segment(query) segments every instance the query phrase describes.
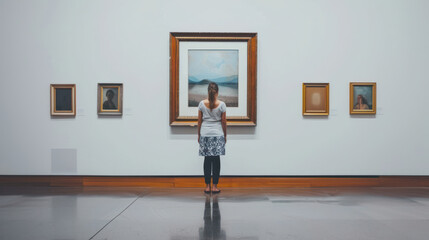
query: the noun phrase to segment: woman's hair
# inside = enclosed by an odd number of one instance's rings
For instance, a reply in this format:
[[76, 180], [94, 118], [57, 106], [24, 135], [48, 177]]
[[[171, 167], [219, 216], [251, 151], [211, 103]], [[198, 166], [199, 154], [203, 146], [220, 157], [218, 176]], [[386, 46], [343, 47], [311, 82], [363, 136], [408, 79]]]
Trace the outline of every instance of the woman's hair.
[[109, 89], [106, 93], [106, 97], [109, 93], [112, 94], [113, 97], [115, 94], [113, 91], [114, 90]]
[[358, 97], [360, 96], [362, 99], [362, 103], [368, 105], [368, 102], [365, 97], [361, 94], [359, 94]]
[[218, 85], [216, 83], [212, 82], [210, 82], [208, 86], [208, 92], [209, 106], [211, 111], [214, 108], [215, 104], [215, 96], [217, 92], [218, 94]]

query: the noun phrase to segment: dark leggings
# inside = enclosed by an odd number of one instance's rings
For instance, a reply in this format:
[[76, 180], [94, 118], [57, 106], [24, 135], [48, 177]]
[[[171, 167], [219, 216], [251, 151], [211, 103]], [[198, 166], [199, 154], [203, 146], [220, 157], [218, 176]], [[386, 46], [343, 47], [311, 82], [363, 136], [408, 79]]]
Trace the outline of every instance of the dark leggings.
[[213, 171], [213, 184], [218, 184], [219, 180], [220, 170], [220, 156], [205, 156], [204, 163], [204, 172], [205, 182], [206, 184], [210, 184], [211, 182], [211, 174]]

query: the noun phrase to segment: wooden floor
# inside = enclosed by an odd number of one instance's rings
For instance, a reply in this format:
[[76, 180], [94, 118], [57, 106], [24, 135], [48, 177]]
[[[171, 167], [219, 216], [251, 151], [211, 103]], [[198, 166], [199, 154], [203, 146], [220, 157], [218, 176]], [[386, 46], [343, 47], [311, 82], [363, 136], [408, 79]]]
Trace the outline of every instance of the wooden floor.
[[[219, 187], [223, 188], [236, 187], [256, 188], [291, 187], [429, 187], [429, 176], [382, 176], [360, 177], [230, 177], [226, 176], [220, 178]], [[18, 176], [0, 176], [0, 186], [15, 186], [19, 185], [26, 186], [58, 186], [81, 187], [140, 187], [181, 188], [185, 187], [194, 188], [199, 188], [204, 186], [204, 181], [203, 177], [163, 177], [125, 176]]]

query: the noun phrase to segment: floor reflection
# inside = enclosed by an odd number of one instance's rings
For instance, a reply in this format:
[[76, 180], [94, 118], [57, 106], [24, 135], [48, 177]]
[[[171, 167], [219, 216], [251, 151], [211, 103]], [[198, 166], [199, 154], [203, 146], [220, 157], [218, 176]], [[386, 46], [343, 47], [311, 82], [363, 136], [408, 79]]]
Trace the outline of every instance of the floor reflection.
[[[204, 227], [199, 229], [199, 239], [202, 240], [222, 240], [226, 239], [226, 235], [225, 231], [221, 227], [221, 217], [218, 199], [218, 195], [211, 196], [207, 194], [206, 196], [204, 212], [203, 218], [204, 222]], [[211, 205], [211, 198], [213, 202]]]
[[26, 189], [0, 187], [0, 240], [30, 239], [35, 240], [66, 239], [127, 239], [186, 240], [211, 239], [246, 240], [271, 239], [317, 239], [342, 240], [346, 238], [350, 240], [372, 239], [383, 240], [428, 240], [427, 228], [429, 219], [429, 188], [316, 188], [236, 189], [224, 189], [220, 195], [205, 196], [200, 189], [96, 188], [75, 189], [61, 188], [32, 188]]
[[78, 210], [77, 203], [78, 201], [77, 196], [53, 196], [51, 199], [52, 203], [51, 208], [51, 212], [52, 216], [47, 219], [52, 219], [52, 225], [53, 225], [52, 229], [53, 239], [72, 239], [76, 237], [78, 228], [77, 223], [78, 219], [77, 216]]

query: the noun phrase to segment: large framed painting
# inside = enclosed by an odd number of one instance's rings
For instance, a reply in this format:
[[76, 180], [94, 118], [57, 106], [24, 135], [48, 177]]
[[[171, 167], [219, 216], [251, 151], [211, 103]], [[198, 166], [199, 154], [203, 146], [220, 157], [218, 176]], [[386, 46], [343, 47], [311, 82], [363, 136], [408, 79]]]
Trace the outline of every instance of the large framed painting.
[[98, 99], [97, 103], [98, 115], [122, 115], [123, 111], [123, 83], [98, 83]]
[[376, 82], [351, 82], [350, 85], [350, 101], [349, 99], [350, 107], [350, 114], [376, 114]]
[[75, 84], [50, 84], [50, 102], [51, 116], [76, 116], [76, 88]]
[[219, 100], [224, 101], [227, 107], [227, 119], [228, 125], [249, 126], [256, 126], [256, 88], [257, 54], [257, 33], [208, 33], [172, 32], [170, 36], [170, 126], [197, 126], [198, 108], [198, 103], [207, 97], [209, 82], [216, 82], [219, 87]]
[[329, 115], [329, 83], [303, 83], [303, 96], [302, 115]]

